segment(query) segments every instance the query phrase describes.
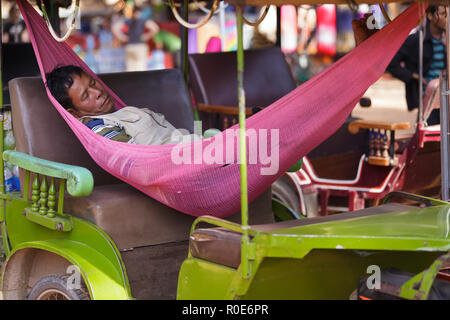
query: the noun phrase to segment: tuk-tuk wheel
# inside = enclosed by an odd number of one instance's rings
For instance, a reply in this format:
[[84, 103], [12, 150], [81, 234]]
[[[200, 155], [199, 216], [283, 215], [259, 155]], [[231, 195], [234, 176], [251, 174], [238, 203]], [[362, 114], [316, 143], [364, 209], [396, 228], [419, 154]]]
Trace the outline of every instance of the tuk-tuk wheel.
[[298, 214], [302, 214], [300, 207], [300, 202], [299, 198], [293, 189], [284, 180], [282, 176], [272, 184], [272, 196], [289, 206], [292, 209]]
[[68, 281], [70, 276], [64, 275], [49, 275], [40, 279], [32, 288], [27, 298], [29, 300], [90, 300], [89, 296], [88, 291], [85, 285], [81, 283], [79, 288], [70, 288], [68, 285]]

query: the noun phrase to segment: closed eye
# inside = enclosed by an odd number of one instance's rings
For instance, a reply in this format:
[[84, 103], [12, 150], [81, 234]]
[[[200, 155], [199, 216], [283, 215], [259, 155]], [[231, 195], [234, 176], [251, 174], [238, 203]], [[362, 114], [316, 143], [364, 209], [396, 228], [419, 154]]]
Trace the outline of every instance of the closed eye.
[[81, 99], [81, 101], [85, 101], [88, 97], [88, 95], [87, 91], [85, 91], [82, 96]]

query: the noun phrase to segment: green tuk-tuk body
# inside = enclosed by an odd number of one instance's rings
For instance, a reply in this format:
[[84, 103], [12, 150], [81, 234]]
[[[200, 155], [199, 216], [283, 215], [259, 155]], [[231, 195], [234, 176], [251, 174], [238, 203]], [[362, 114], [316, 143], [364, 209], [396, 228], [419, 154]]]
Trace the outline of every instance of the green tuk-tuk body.
[[[356, 288], [360, 277], [368, 274], [368, 267], [375, 266], [381, 269], [394, 267], [416, 275], [396, 292], [397, 296], [410, 299], [426, 299], [437, 273], [449, 258], [450, 203], [418, 196], [418, 200], [431, 205], [425, 208], [419, 207], [397, 208], [389, 204], [352, 216], [343, 215], [335, 219], [317, 218], [317, 220], [302, 219], [274, 224], [248, 225], [248, 204], [246, 194], [242, 200], [242, 224], [206, 216], [198, 218], [191, 227], [189, 252], [181, 267], [178, 278], [177, 299], [347, 299]], [[62, 212], [65, 192], [75, 197], [89, 196], [95, 185], [88, 169], [45, 160], [14, 151], [5, 151], [1, 158], [23, 169], [23, 194], [5, 192], [2, 177], [0, 187], [1, 209], [0, 213], [1, 231], [6, 260], [3, 266], [1, 287], [5, 299], [26, 299], [31, 288], [42, 276], [55, 274], [76, 276], [77, 271], [82, 278], [91, 299], [132, 299], [132, 285], [123, 258], [128, 248], [119, 248], [113, 238], [91, 221]], [[203, 221], [220, 228], [197, 229], [197, 225]], [[247, 189], [246, 170], [242, 170], [243, 192]], [[241, 113], [240, 122], [245, 122], [245, 115]], [[240, 109], [246, 105], [242, 96]], [[4, 140], [0, 129], [0, 144]], [[243, 64], [238, 72], [242, 76]], [[245, 127], [241, 127], [241, 133], [245, 134]], [[231, 259], [222, 263], [222, 258]]]
[[[54, 178], [61, 178], [67, 181], [67, 189], [69, 193], [75, 196], [89, 195], [93, 187], [93, 181], [91, 173], [83, 168], [47, 161], [14, 151], [5, 151], [2, 158], [24, 169], [52, 177], [50, 186], [39, 185], [39, 180], [35, 179], [32, 184], [32, 199], [24, 199], [18, 192], [1, 194], [2, 202], [2, 213], [1, 217], [3, 245], [7, 258], [2, 273], [2, 282], [3, 298], [8, 299], [19, 299], [27, 296], [27, 286], [22, 282], [35, 281], [31, 279], [32, 275], [71, 274], [77, 271], [84, 281], [92, 299], [127, 299], [131, 298], [130, 288], [124, 266], [119, 252], [111, 238], [102, 230], [88, 221], [62, 213], [62, 207], [55, 208], [57, 194], [54, 182]], [[46, 200], [47, 204], [47, 212], [39, 212], [39, 208], [44, 208], [39, 204]], [[30, 172], [27, 170], [24, 189], [28, 189]], [[60, 183], [60, 194], [64, 195], [65, 183]], [[78, 270], [70, 270], [68, 266], [77, 266]]]
[[[369, 210], [380, 212], [385, 205], [378, 208], [366, 209], [366, 215], [352, 218], [349, 214], [344, 218], [327, 222], [306, 222], [317, 218], [306, 219], [275, 224], [271, 227], [263, 226], [252, 226], [249, 230], [251, 238], [246, 251], [241, 253], [242, 262], [231, 267], [208, 261], [208, 250], [222, 250], [221, 255], [230, 254], [233, 246], [230, 241], [226, 249], [211, 242], [209, 249], [204, 243], [209, 241], [208, 237], [201, 237], [202, 233], [208, 233], [208, 229], [200, 229], [200, 236], [196, 235], [195, 229], [191, 234], [191, 253], [181, 268], [178, 287], [178, 299], [347, 299], [355, 289], [360, 277], [371, 275], [369, 266], [374, 266], [380, 269], [394, 268], [415, 274], [423, 272], [415, 281], [421, 284], [415, 290], [405, 285], [400, 297], [414, 298], [416, 293], [430, 287], [439, 269], [432, 265], [439, 256], [446, 255], [450, 248], [450, 205], [442, 203], [433, 207], [370, 215]], [[242, 227], [204, 217], [196, 222], [205, 222], [228, 229], [232, 232], [242, 232]], [[420, 296], [426, 299], [428, 291]], [[235, 247], [239, 249], [239, 243], [235, 243]], [[210, 238], [215, 236], [209, 231]]]

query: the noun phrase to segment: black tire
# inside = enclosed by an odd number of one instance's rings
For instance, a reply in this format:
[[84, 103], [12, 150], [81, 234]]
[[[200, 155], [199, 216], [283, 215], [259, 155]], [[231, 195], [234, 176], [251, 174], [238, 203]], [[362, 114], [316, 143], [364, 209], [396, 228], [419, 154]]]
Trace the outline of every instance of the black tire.
[[299, 215], [302, 215], [300, 205], [300, 201], [296, 191], [295, 186], [290, 186], [285, 180], [283, 176], [278, 179], [272, 184], [272, 193], [273, 197], [274, 197], [287, 205], [294, 211]]
[[81, 283], [80, 289], [71, 289], [67, 287], [68, 275], [49, 275], [40, 279], [32, 288], [27, 298], [29, 300], [90, 300], [89, 296], [88, 291], [84, 283]]

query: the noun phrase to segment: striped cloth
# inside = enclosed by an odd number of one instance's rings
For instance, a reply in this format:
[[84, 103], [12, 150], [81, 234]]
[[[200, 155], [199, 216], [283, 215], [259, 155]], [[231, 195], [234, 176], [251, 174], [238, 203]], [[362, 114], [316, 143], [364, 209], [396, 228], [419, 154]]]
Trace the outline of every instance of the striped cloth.
[[133, 138], [125, 132], [124, 128], [118, 123], [114, 124], [106, 124], [103, 119], [84, 118], [80, 120], [90, 129], [97, 134], [102, 136], [111, 140], [122, 142], [130, 143], [134, 144], [135, 142]]
[[[439, 39], [432, 38], [433, 50], [433, 55], [429, 70], [428, 71], [424, 76], [424, 79], [428, 82], [434, 79], [439, 78], [440, 71], [444, 70], [445, 68], [445, 47], [441, 40]], [[423, 88], [423, 92], [425, 92], [426, 86], [424, 83]]]

